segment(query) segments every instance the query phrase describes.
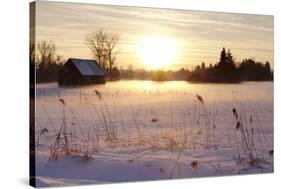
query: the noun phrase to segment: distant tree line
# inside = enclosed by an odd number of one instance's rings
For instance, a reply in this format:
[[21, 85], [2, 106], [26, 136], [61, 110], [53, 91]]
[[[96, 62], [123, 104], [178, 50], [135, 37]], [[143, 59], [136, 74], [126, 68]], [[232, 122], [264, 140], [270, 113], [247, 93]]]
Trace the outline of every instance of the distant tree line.
[[201, 63], [201, 65], [197, 65], [193, 70], [182, 68], [176, 71], [171, 71], [157, 70], [149, 71], [142, 69], [134, 70], [130, 64], [127, 69], [119, 69], [121, 79], [151, 80], [156, 81], [186, 80], [192, 82], [203, 82], [226, 83], [235, 83], [243, 81], [273, 81], [273, 72], [268, 61], [264, 63], [258, 62], [252, 59], [243, 59], [241, 63], [236, 63], [230, 50], [226, 51], [224, 47], [220, 54], [219, 62], [213, 65], [206, 66], [204, 62]]
[[126, 69], [121, 68], [119, 71], [120, 75], [120, 79], [137, 80], [143, 80], [162, 81], [182, 81], [186, 80], [187, 76], [191, 73], [188, 69], [181, 68], [181, 69], [177, 71], [167, 70], [169, 71], [159, 70], [152, 70], [138, 69], [134, 69], [133, 70], [132, 65], [129, 65], [127, 69]]
[[270, 63], [268, 61], [264, 63], [258, 62], [252, 59], [244, 59], [240, 64], [236, 64], [229, 49], [226, 53], [225, 47], [223, 48], [220, 55], [220, 59], [218, 63], [214, 65], [210, 64], [209, 67], [206, 67], [204, 61], [201, 65], [197, 65], [195, 69], [189, 74], [188, 74], [186, 79], [189, 81], [198, 82], [234, 83], [244, 81], [262, 81], [273, 80], [273, 72], [270, 67]]
[[[116, 50], [116, 46], [119, 38], [113, 34], [106, 33], [101, 30], [99, 32], [89, 34], [87, 39], [90, 47], [91, 45], [92, 51], [100, 65], [106, 70], [108, 79], [111, 80], [128, 79], [161, 81], [182, 80], [180, 81], [186, 80], [192, 82], [205, 82], [228, 83], [234, 83], [244, 81], [273, 81], [273, 72], [268, 61], [264, 63], [256, 61], [253, 59], [244, 59], [241, 63], [236, 63], [230, 50], [222, 49], [218, 63], [212, 65], [206, 66], [204, 62], [197, 66], [192, 70], [182, 68], [176, 71], [168, 70], [169, 71], [157, 70], [133, 69], [133, 65], [129, 65], [127, 69], [122, 68], [118, 69], [115, 65], [117, 51]], [[42, 41], [37, 44], [30, 44], [30, 62], [31, 68], [35, 68], [36, 74], [36, 82], [54, 82], [58, 80], [58, 73], [65, 61], [61, 56], [57, 55], [57, 49], [54, 43], [50, 41]], [[102, 46], [104, 49], [101, 56], [99, 58], [99, 51], [97, 46]], [[103, 45], [99, 40], [106, 41]], [[30, 71], [31, 75], [33, 70]]]
[[33, 74], [33, 68], [34, 68], [36, 72], [35, 77], [36, 75], [36, 81], [37, 83], [48, 82], [53, 82], [58, 80], [58, 72], [62, 66], [65, 61], [61, 56], [57, 55], [56, 50], [57, 50], [55, 44], [52, 42], [44, 41], [42, 41], [37, 44], [30, 44], [30, 48], [29, 52], [30, 62], [31, 68], [30, 73]]

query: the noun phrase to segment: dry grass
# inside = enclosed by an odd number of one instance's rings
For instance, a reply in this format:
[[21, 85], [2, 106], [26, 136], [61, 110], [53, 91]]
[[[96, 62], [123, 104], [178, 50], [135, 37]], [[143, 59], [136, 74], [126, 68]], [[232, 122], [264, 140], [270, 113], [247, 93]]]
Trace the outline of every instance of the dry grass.
[[[92, 94], [99, 103], [92, 103], [89, 97], [80, 91], [80, 103], [86, 102], [90, 109], [93, 120], [90, 120], [92, 126], [88, 129], [83, 126], [83, 118], [79, 118], [76, 113], [72, 108], [68, 106], [68, 102], [60, 94], [58, 97], [62, 115], [62, 125], [60, 125], [58, 131], [54, 128], [58, 128], [54, 123], [47, 109], [42, 105], [51, 126], [52, 132], [45, 128], [41, 130], [39, 137], [47, 138], [53, 143], [50, 147], [49, 160], [57, 160], [61, 155], [78, 156], [84, 162], [92, 160], [95, 154], [107, 149], [128, 149], [126, 148], [172, 151], [178, 153], [174, 165], [170, 172], [162, 170], [161, 173], [173, 178], [180, 165], [180, 160], [184, 153], [199, 148], [216, 150], [219, 146], [219, 138], [216, 134], [217, 127], [216, 120], [217, 113], [215, 106], [213, 110], [206, 108], [207, 101], [200, 95], [196, 94], [193, 109], [185, 110], [183, 120], [177, 120], [172, 103], [170, 103], [169, 110], [170, 122], [164, 127], [161, 119], [157, 116], [159, 112], [153, 112], [148, 120], [142, 120], [138, 113], [138, 109], [130, 102], [130, 111], [131, 127], [125, 127], [121, 118], [115, 115], [118, 110], [114, 109], [114, 105], [108, 103], [102, 93], [95, 89]], [[232, 134], [229, 138], [230, 143], [235, 152], [233, 159], [239, 171], [249, 167], [262, 167], [263, 158], [257, 151], [255, 143], [255, 137], [261, 138], [266, 138], [264, 135], [260, 136], [255, 136], [256, 130], [262, 128], [256, 115], [247, 116], [242, 105], [239, 111], [235, 108], [232, 108], [232, 112], [234, 121], [234, 130]], [[193, 170], [196, 170], [201, 160], [194, 160], [188, 163]], [[214, 174], [223, 174], [220, 164], [216, 164], [212, 167], [216, 170]], [[266, 153], [272, 156], [274, 151], [268, 148]], [[261, 143], [268, 147], [267, 140], [263, 139]], [[150, 128], [154, 129], [153, 133], [148, 132]], [[70, 125], [66, 120], [72, 120]]]
[[259, 138], [260, 145], [262, 146], [266, 146], [264, 151], [269, 151], [267, 141], [265, 135], [264, 137], [264, 132], [259, 132], [259, 136], [255, 136], [255, 133], [260, 130], [260, 125], [254, 123], [254, 121], [259, 122], [258, 117], [255, 121], [252, 115], [248, 117], [245, 112], [243, 105], [242, 106], [241, 104], [239, 114], [235, 107], [232, 111], [235, 119], [235, 127], [236, 131], [240, 136], [235, 138], [237, 139], [236, 143], [240, 143], [240, 145], [237, 145], [237, 154], [232, 156], [234, 157], [233, 158], [236, 163], [238, 171], [238, 173], [242, 173], [240, 172], [252, 167], [258, 168], [262, 170], [263, 168], [262, 164], [265, 162], [264, 159], [264, 153], [261, 153], [261, 148], [259, 151], [256, 147], [255, 141], [254, 138]]

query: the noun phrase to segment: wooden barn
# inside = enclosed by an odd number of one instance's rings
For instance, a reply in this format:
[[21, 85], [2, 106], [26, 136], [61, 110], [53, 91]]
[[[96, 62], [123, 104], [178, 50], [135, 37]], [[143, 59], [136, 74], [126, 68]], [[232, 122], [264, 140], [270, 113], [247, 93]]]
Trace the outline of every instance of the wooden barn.
[[59, 85], [80, 85], [99, 84], [104, 84], [106, 80], [105, 79], [105, 72], [98, 64], [95, 60], [87, 60], [83, 59], [69, 58], [63, 66], [61, 70], [59, 71], [58, 76], [58, 81]]

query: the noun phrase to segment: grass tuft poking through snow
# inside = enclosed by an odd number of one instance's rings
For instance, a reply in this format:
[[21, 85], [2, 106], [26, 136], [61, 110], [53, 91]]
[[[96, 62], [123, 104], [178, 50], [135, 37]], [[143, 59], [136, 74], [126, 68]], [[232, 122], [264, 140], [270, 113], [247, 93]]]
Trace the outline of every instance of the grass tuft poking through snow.
[[[152, 88], [135, 88], [146, 82], [137, 82], [122, 81], [109, 83], [103, 86], [95, 86], [71, 88], [59, 88], [53, 84], [47, 84], [38, 85], [36, 101], [36, 162], [38, 181], [39, 185], [62, 185], [64, 181], [73, 184], [133, 181], [227, 175], [251, 173], [273, 172], [273, 116], [272, 99], [267, 95], [268, 90], [260, 90], [259, 99], [251, 99], [249, 95], [243, 94], [250, 90], [254, 90], [255, 86], [250, 83], [235, 85], [219, 85], [215, 87], [210, 85], [188, 84], [186, 82], [151, 83]], [[272, 83], [266, 83], [266, 85], [256, 84], [267, 89]], [[240, 93], [235, 93], [235, 89]]]

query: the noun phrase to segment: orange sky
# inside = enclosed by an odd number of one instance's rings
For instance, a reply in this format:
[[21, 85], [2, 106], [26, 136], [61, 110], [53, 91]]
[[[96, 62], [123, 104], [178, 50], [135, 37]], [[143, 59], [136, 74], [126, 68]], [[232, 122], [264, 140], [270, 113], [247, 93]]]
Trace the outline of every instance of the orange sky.
[[[107, 31], [117, 33], [120, 38], [118, 49], [117, 66], [126, 68], [130, 63], [135, 68], [157, 68], [148, 65], [147, 57], [150, 52], [142, 53], [141, 49], [144, 47], [153, 48], [159, 48], [154, 58], [158, 62], [163, 61], [169, 57], [169, 61], [166, 61], [165, 69], [178, 69], [182, 67], [186, 67], [191, 68], [203, 61], [207, 64], [216, 62], [219, 58], [219, 54], [222, 47], [230, 48], [237, 61], [241, 61], [244, 58], [254, 58], [259, 61], [270, 61], [273, 68], [273, 42], [274, 38], [273, 27], [273, 16], [222, 13], [161, 9], [143, 8], [87, 4], [65, 3], [37, 1], [36, 14], [36, 41], [47, 40], [53, 41], [56, 45], [59, 53], [66, 59], [70, 57], [83, 58], [93, 58], [93, 57], [85, 42], [85, 37], [89, 32], [98, 30], [102, 28]], [[163, 40], [163, 44], [157, 45], [143, 43], [142, 39], [152, 36], [160, 36]], [[174, 45], [175, 52], [170, 56], [165, 53], [165, 43]], [[158, 58], [159, 56], [163, 56], [162, 59]]]

